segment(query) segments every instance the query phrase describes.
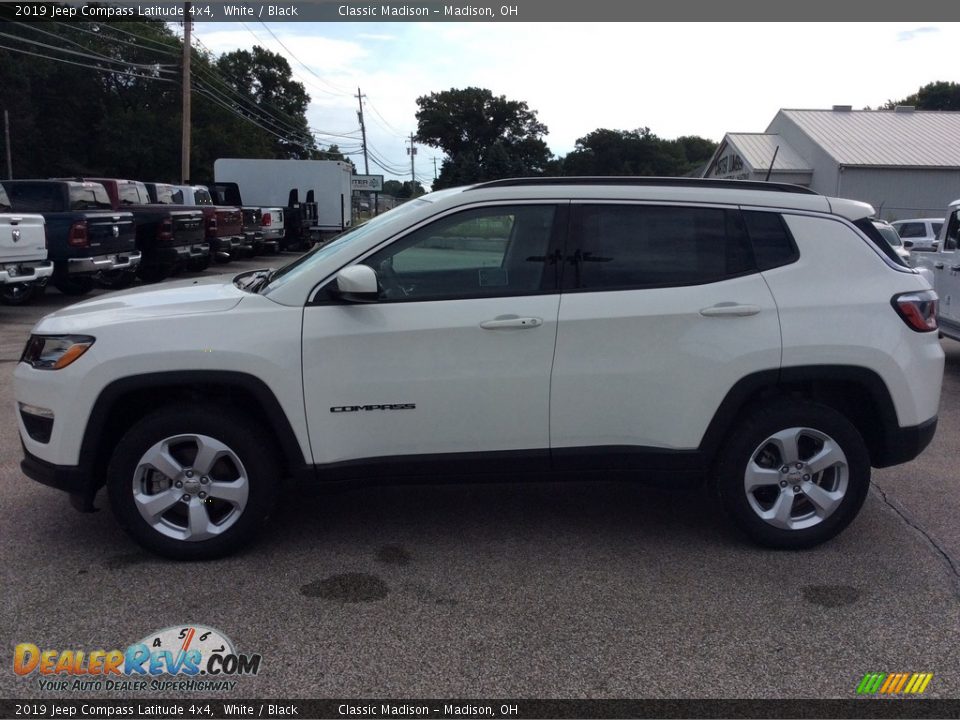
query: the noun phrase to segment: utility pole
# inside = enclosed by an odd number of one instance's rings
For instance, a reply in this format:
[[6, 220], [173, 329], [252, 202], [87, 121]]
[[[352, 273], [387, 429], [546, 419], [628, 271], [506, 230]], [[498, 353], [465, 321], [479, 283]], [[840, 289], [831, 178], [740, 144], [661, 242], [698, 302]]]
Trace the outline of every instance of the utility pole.
[[[361, 91], [358, 85], [358, 91], [357, 96], [359, 109], [357, 114], [362, 135], [362, 145], [364, 160], [364, 166], [365, 174], [369, 176], [369, 169], [366, 136], [362, 100], [365, 96], [361, 94]], [[369, 213], [370, 201], [370, 197], [371, 193], [367, 192], [366, 194], [367, 198], [368, 210]]]
[[366, 96], [361, 94], [359, 86], [357, 96], [359, 108], [358, 114], [358, 118], [362, 135], [362, 144], [364, 160], [364, 166], [365, 174], [369, 175], [368, 155], [366, 139], [365, 126], [363, 113], [362, 98]]
[[7, 171], [8, 179], [13, 179], [12, 166], [12, 156], [9, 125], [9, 115], [6, 109], [4, 111], [4, 125], [7, 167]]
[[437, 159], [438, 158], [434, 157], [432, 158], [434, 169], [434, 178], [435, 182], [438, 178], [437, 171]]
[[184, 7], [183, 73], [182, 82], [182, 136], [181, 159], [181, 184], [188, 184], [190, 177], [191, 121], [191, 69], [190, 65], [191, 57], [191, 2], [185, 2]]
[[414, 163], [416, 152], [416, 148], [414, 144], [414, 135], [412, 132], [409, 138], [410, 146], [407, 150], [407, 152], [410, 156], [411, 162], [411, 198], [413, 197], [416, 183], [415, 174], [415, 163]]

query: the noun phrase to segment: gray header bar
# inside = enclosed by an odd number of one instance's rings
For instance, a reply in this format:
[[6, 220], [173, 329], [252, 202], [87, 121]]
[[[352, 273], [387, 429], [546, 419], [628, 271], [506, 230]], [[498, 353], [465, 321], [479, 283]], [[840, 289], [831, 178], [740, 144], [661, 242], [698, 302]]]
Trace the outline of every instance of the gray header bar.
[[[774, 2], [763, 0], [501, 0], [495, 2], [440, 2], [433, 0], [398, 2], [365, 2], [354, 0], [294, 0], [225, 2], [221, 0], [192, 2], [190, 17], [199, 22], [261, 21], [270, 22], [641, 22], [664, 21], [845, 21], [860, 23], [868, 21], [941, 22], [960, 19], [960, 3], [955, 0], [916, 0], [906, 3], [901, 0], [796, 0], [792, 2]], [[104, 2], [100, 4], [73, 0], [60, 4], [0, 0], [3, 15], [19, 21], [68, 20], [89, 21], [157, 19], [176, 22], [184, 19], [185, 2], [158, 0]]]

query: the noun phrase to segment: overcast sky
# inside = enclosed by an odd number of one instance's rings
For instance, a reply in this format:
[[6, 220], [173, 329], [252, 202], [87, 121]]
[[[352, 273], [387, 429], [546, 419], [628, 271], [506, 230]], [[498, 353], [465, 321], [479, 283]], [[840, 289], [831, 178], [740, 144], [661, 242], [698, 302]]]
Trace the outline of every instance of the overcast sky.
[[[578, 138], [598, 128], [630, 130], [646, 126], [663, 139], [695, 134], [718, 142], [726, 132], [763, 132], [779, 108], [828, 108], [835, 104], [876, 107], [889, 99], [901, 99], [930, 81], [960, 81], [960, 23], [775, 23], [618, 23], [267, 23], [195, 23], [193, 32], [205, 46], [217, 53], [260, 45], [287, 56], [295, 78], [304, 84], [312, 98], [307, 120], [315, 131], [349, 137], [318, 136], [324, 145], [335, 142], [347, 150], [360, 150], [356, 87], [364, 92], [368, 145], [390, 170], [410, 172], [404, 137], [415, 130], [416, 98], [431, 92], [475, 86], [528, 103], [550, 130], [545, 139], [554, 155], [568, 154]], [[432, 158], [443, 159], [440, 150], [420, 146], [417, 157], [417, 177], [425, 182], [433, 178]], [[370, 173], [397, 176], [371, 165]], [[362, 155], [350, 155], [363, 173]]]

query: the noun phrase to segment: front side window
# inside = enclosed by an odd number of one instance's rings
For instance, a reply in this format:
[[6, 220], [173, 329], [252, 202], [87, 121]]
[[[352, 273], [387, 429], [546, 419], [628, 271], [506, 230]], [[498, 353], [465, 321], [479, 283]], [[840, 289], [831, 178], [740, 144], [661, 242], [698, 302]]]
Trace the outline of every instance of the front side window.
[[899, 234], [902, 239], [918, 238], [922, 238], [926, 236], [926, 231], [924, 223], [912, 222], [905, 222], [898, 226], [897, 229]]
[[577, 208], [572, 225], [565, 276], [572, 264], [573, 281], [564, 280], [568, 287], [584, 289], [626, 289], [704, 284], [754, 271], [756, 265], [738, 212], [721, 209], [672, 206], [617, 205], [584, 205]]
[[411, 233], [362, 261], [377, 272], [381, 288], [381, 300], [392, 301], [441, 299], [528, 294], [540, 291], [556, 208], [550, 204], [473, 209], [442, 219]]
[[958, 238], [960, 238], [960, 211], [955, 211], [950, 215], [946, 236], [944, 243], [943, 251], [955, 251], [958, 246]]

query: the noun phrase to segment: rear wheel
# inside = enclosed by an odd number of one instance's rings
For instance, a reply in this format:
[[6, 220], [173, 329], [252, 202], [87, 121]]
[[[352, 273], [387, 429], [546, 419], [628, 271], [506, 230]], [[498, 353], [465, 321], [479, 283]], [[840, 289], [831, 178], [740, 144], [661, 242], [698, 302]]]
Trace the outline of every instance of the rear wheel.
[[869, 489], [870, 463], [868, 451], [858, 431], [842, 414], [828, 407], [811, 403], [782, 400], [768, 407], [756, 408], [745, 417], [720, 455], [716, 467], [716, 483], [724, 508], [737, 526], [756, 542], [769, 547], [795, 549], [811, 547], [834, 537], [850, 523], [860, 510]]
[[163, 280], [172, 275], [173, 267], [169, 265], [150, 264], [146, 265], [141, 264], [136, 271], [138, 277], [145, 283], [155, 283]]
[[123, 528], [141, 545], [159, 554], [176, 559], [208, 559], [232, 553], [250, 541], [274, 506], [281, 474], [271, 445], [264, 440], [266, 434], [255, 424], [234, 416], [228, 408], [199, 408], [181, 404], [160, 410], [138, 421], [119, 442], [107, 468], [107, 482], [112, 510]]
[[97, 283], [102, 287], [115, 290], [123, 289], [129, 287], [137, 277], [135, 271], [129, 270], [113, 270], [109, 271], [101, 272], [97, 278]]
[[31, 301], [34, 297], [36, 293], [36, 286], [32, 283], [8, 283], [0, 286], [0, 300], [3, 304], [16, 306], [25, 304]]

